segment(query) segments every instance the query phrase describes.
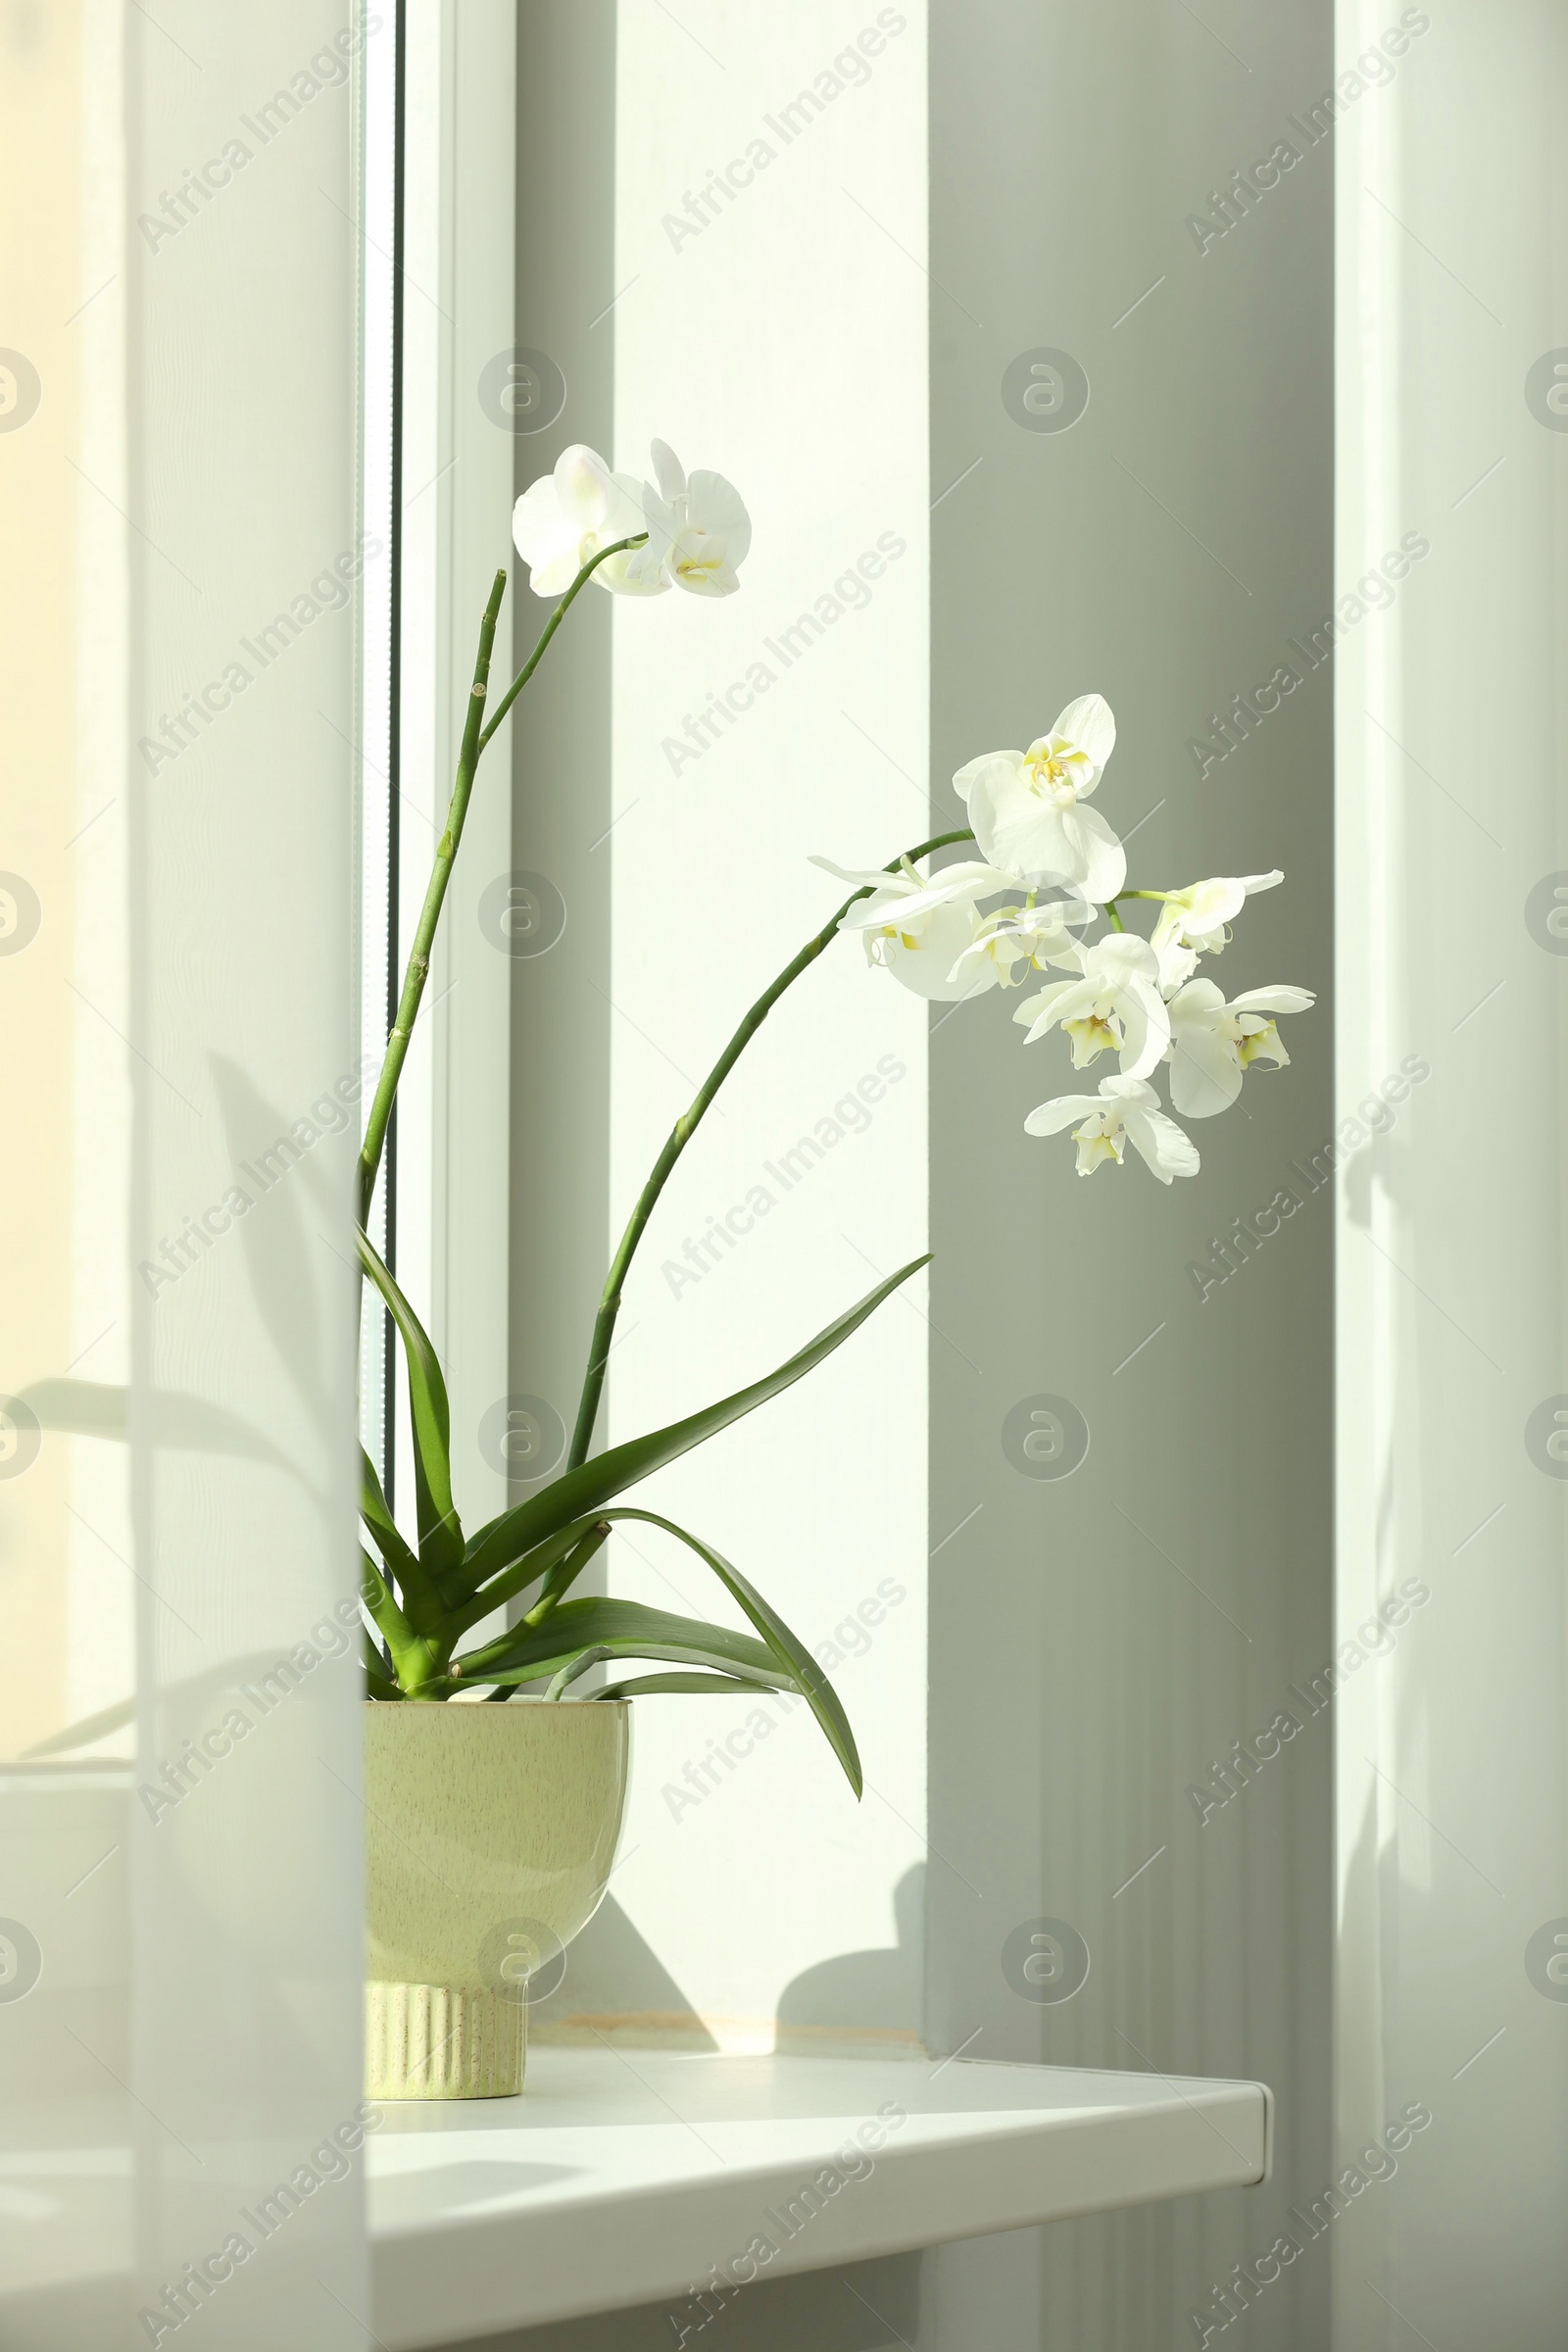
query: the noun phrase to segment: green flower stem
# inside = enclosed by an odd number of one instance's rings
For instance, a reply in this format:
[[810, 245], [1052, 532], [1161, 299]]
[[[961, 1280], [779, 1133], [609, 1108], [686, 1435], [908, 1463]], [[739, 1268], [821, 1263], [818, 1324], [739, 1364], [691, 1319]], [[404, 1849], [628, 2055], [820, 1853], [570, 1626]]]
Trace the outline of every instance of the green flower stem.
[[479, 738], [479, 752], [486, 748], [520, 691], [529, 681], [560, 624], [580, 591], [599, 566], [614, 555], [646, 544], [649, 534], [645, 532], [618, 541], [599, 552], [581, 568], [545, 625], [532, 653], [499, 704]]
[[1117, 910], [1119, 899], [1139, 899], [1165, 903], [1173, 894], [1158, 891], [1136, 889], [1124, 889], [1102, 906], [1115, 932], [1125, 932], [1125, 926]]
[[497, 572], [481, 624], [473, 683], [466, 716], [458, 767], [444, 830], [440, 840], [406, 970], [399, 1003], [368, 1122], [360, 1159], [359, 1220], [367, 1230], [386, 1130], [426, 981], [435, 935], [462, 834], [481, 746], [480, 733], [494, 637], [507, 580], [505, 569]]
[[485, 726], [483, 720], [493, 641], [507, 582], [505, 570], [497, 573], [480, 627], [478, 651], [452, 797], [406, 970], [396, 1017], [372, 1102], [360, 1159], [359, 1218], [367, 1229], [391, 1110], [422, 997], [445, 895], [461, 841], [478, 761], [521, 689], [528, 683], [567, 611], [596, 569], [612, 556], [646, 543], [646, 532], [612, 544], [582, 566], [548, 620], [532, 652]]
[[[654, 1208], [679, 1157], [733, 1066], [779, 998], [827, 950], [852, 906], [871, 894], [871, 884], [856, 891], [791, 961], [748, 1011], [686, 1112], [677, 1120], [638, 1199], [607, 1277], [596, 1317], [575, 1427], [567, 1459], [567, 1470], [576, 1469], [588, 1458], [625, 1276]], [[938, 835], [891, 860], [883, 870], [892, 875], [901, 871], [906, 859], [911, 862], [947, 845], [975, 839], [972, 830], [964, 828]]]

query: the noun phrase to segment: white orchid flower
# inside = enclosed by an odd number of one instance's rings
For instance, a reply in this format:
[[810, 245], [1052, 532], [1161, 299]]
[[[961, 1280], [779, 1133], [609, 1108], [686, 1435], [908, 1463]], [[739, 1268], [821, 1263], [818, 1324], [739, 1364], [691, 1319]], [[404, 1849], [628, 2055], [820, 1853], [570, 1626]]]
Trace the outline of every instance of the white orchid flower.
[[866, 934], [872, 959], [894, 974], [902, 983], [929, 1001], [949, 1003], [967, 1001], [1000, 984], [1004, 974], [994, 961], [969, 962], [967, 956], [983, 921], [971, 901], [956, 900], [930, 912], [917, 936], [903, 934]]
[[1094, 903], [1106, 904], [1125, 885], [1126, 859], [1122, 845], [1103, 817], [1084, 804], [1097, 787], [1115, 743], [1115, 722], [1107, 704], [1097, 694], [1078, 698], [1062, 710], [1051, 731], [1031, 745], [1028, 752], [1004, 751], [982, 756], [954, 775], [955, 789], [966, 804], [979, 848], [988, 860], [1022, 881], [1049, 879], [1078, 886]]
[[[1085, 900], [1073, 898], [1035, 906], [1011, 906], [981, 917], [977, 901], [1016, 889], [1015, 879], [980, 860], [957, 861], [924, 880], [906, 858], [897, 872], [848, 870], [818, 857], [811, 861], [846, 881], [870, 886], [871, 896], [850, 910], [844, 927], [862, 933], [869, 957], [926, 996], [956, 1003], [997, 985], [1013, 986], [1025, 971], [1054, 962], [1077, 965], [1077, 945], [1068, 926], [1083, 927], [1096, 911]], [[942, 956], [949, 955], [951, 968], [941, 968]]]
[[1271, 1015], [1305, 1011], [1315, 1003], [1314, 993], [1286, 984], [1250, 991], [1228, 1004], [1216, 983], [1205, 979], [1189, 982], [1169, 1003], [1172, 1104], [1187, 1117], [1212, 1116], [1229, 1106], [1241, 1093], [1244, 1071], [1257, 1059], [1286, 1067], [1290, 1059]]
[[978, 860], [960, 860], [924, 878], [906, 858], [896, 869], [847, 869], [816, 856], [810, 861], [844, 881], [870, 889], [872, 896], [858, 903], [845, 918], [845, 928], [861, 931], [911, 930], [925, 914], [960, 899], [970, 902], [1015, 888], [1012, 878]]
[[688, 477], [668, 445], [656, 439], [650, 449], [658, 480], [658, 491], [645, 484], [642, 497], [651, 532], [650, 553], [667, 579], [691, 592], [709, 596], [727, 596], [739, 590], [737, 571], [750, 547], [752, 525], [747, 510], [736, 489], [717, 472], [699, 470]]
[[1157, 961], [1150, 944], [1134, 934], [1113, 932], [1074, 952], [1080, 977], [1053, 984], [1020, 1004], [1012, 1017], [1028, 1027], [1026, 1043], [1034, 1042], [1054, 1027], [1061, 1026], [1072, 1041], [1074, 1067], [1085, 1067], [1108, 1047], [1120, 1052], [1122, 1078], [1141, 1081], [1166, 1054], [1171, 1038], [1170, 1019], [1157, 984]]
[[1092, 919], [1095, 909], [1085, 901], [1073, 898], [1035, 906], [1007, 906], [983, 917], [970, 945], [959, 957], [951, 976], [956, 982], [985, 965], [993, 967], [1002, 986], [1017, 986], [1029, 972], [1054, 966], [1079, 969], [1079, 943], [1072, 933]]
[[1168, 895], [1153, 927], [1151, 942], [1159, 960], [1161, 986], [1168, 993], [1191, 979], [1200, 954], [1221, 954], [1230, 936], [1228, 928], [1247, 897], [1281, 884], [1284, 878], [1281, 868], [1266, 873], [1243, 877], [1220, 877], [1200, 881]]
[[976, 900], [1014, 887], [1009, 877], [979, 861], [960, 861], [926, 879], [906, 858], [897, 871], [846, 869], [818, 856], [810, 861], [852, 885], [870, 888], [871, 895], [852, 908], [843, 927], [860, 932], [869, 960], [886, 968], [916, 993], [934, 1001], [958, 1002], [995, 986], [1001, 974], [994, 968], [954, 977], [956, 964], [971, 944], [981, 923]]
[[[529, 567], [532, 591], [543, 598], [564, 593], [584, 564], [614, 542], [651, 530], [644, 509], [644, 488], [631, 476], [612, 473], [603, 459], [586, 445], [574, 444], [563, 451], [552, 473], [540, 477], [515, 501], [512, 533], [519, 555]], [[658, 556], [647, 547], [622, 552], [601, 564], [592, 576], [601, 587], [623, 594], [660, 594], [668, 584]]]
[[1161, 1110], [1155, 1090], [1145, 1082], [1122, 1075], [1102, 1078], [1098, 1096], [1060, 1097], [1038, 1107], [1024, 1120], [1025, 1132], [1039, 1136], [1056, 1134], [1077, 1118], [1083, 1121], [1072, 1133], [1078, 1148], [1078, 1174], [1087, 1176], [1107, 1159], [1120, 1166], [1129, 1140], [1159, 1181], [1168, 1185], [1177, 1176], [1196, 1176], [1200, 1163], [1198, 1152], [1183, 1130]]

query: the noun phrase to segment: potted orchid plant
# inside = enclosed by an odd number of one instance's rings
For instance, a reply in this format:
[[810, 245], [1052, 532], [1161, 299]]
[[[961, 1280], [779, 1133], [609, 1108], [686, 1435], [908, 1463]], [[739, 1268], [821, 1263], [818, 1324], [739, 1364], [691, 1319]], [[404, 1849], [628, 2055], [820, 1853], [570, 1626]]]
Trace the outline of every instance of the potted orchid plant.
[[[484, 616], [456, 779], [361, 1152], [358, 1250], [369, 1288], [390, 1312], [402, 1348], [413, 1438], [415, 1527], [399, 1529], [368, 1455], [363, 1456], [363, 1600], [374, 1634], [367, 1637], [371, 1937], [370, 2087], [377, 2095], [478, 2095], [521, 2086], [522, 1986], [544, 1950], [577, 1932], [604, 1891], [625, 1790], [627, 1702], [646, 1695], [787, 1691], [806, 1700], [857, 1795], [862, 1779], [853, 1732], [825, 1672], [756, 1586], [702, 1536], [625, 1497], [654, 1472], [780, 1394], [839, 1348], [926, 1259], [908, 1262], [749, 1386], [681, 1420], [594, 1453], [593, 1439], [622, 1295], [651, 1213], [720, 1089], [779, 1000], [844, 933], [858, 934], [869, 961], [928, 1000], [952, 1002], [1030, 986], [1013, 1014], [1031, 1044], [1060, 1031], [1077, 1069], [1114, 1062], [1096, 1090], [1050, 1099], [1024, 1121], [1033, 1136], [1071, 1131], [1084, 1176], [1136, 1152], [1161, 1184], [1197, 1173], [1200, 1154], [1152, 1083], [1164, 1066], [1174, 1111], [1200, 1120], [1236, 1101], [1250, 1067], [1289, 1060], [1276, 1022], [1313, 1003], [1301, 988], [1255, 989], [1230, 1000], [1198, 966], [1222, 953], [1246, 897], [1281, 882], [1279, 871], [1160, 890], [1128, 886], [1126, 851], [1093, 801], [1114, 748], [1114, 718], [1100, 695], [1078, 697], [1028, 750], [985, 754], [953, 779], [970, 821], [905, 849], [880, 870], [853, 871], [816, 859], [851, 891], [750, 1008], [663, 1145], [632, 1208], [595, 1314], [570, 1449], [563, 1472], [475, 1531], [463, 1528], [452, 1495], [449, 1401], [434, 1347], [368, 1232], [383, 1146], [480, 760], [581, 592], [734, 594], [751, 528], [740, 495], [716, 472], [685, 473], [666, 445], [654, 444], [654, 484], [613, 473], [594, 452], [576, 445], [517, 501], [513, 531], [536, 595], [559, 599], [527, 662], [488, 714], [491, 651], [507, 576], [498, 573]], [[748, 1622], [750, 1632], [579, 1590], [584, 1572], [621, 1521], [662, 1527], [701, 1559]], [[1148, 938], [1127, 927], [1139, 905], [1155, 909]], [[432, 1705], [537, 1698], [544, 1706]], [[932, 860], [962, 844], [971, 852], [940, 867]]]

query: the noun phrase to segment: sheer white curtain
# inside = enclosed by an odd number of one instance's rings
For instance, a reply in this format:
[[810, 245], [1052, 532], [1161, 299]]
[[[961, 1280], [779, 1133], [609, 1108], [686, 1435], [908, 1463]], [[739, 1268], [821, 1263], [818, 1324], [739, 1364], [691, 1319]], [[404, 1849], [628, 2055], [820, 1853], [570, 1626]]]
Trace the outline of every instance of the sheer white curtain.
[[368, 561], [356, 500], [356, 117], [364, 45], [391, 33], [349, 0], [273, 0], [265, 12], [64, 0], [7, 16], [3, 143], [13, 220], [0, 388], [0, 496], [7, 510], [8, 768], [0, 902], [0, 1031], [8, 1072], [0, 1503], [5, 1753], [0, 1791], [0, 2342], [51, 2350], [167, 2342], [191, 2326], [211, 2347], [362, 2345], [358, 1731], [352, 1467], [355, 1298], [349, 1207], [360, 1076], [352, 972], [358, 580]]
[[[1345, 0], [1336, 54], [1385, 53], [1378, 96], [1350, 104], [1338, 126], [1339, 293], [1338, 738], [1340, 1143], [1347, 1154], [1339, 1233], [1339, 1636], [1352, 1643], [1384, 1598], [1414, 1603], [1367, 1660], [1342, 1647], [1338, 1728], [1339, 1895], [1337, 2163], [1358, 2167], [1332, 2224], [1340, 2352], [1486, 2340], [1532, 2352], [1560, 2344], [1568, 2293], [1563, 2116], [1568, 2089], [1568, 1728], [1565, 1722], [1563, 1117], [1568, 882], [1561, 777], [1568, 447], [1568, 302], [1561, 128], [1568, 92], [1568, 20], [1546, 0], [1461, 0], [1427, 13]], [[1373, 2152], [1409, 2104], [1431, 2116], [1395, 2158]]]

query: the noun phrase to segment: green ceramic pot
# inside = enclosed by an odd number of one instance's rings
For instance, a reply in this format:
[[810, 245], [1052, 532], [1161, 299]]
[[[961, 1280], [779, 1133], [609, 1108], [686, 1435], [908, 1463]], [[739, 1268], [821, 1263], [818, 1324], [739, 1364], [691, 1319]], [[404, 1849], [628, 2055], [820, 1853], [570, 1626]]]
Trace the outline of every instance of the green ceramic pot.
[[621, 1826], [628, 1774], [631, 1713], [627, 1702], [365, 1703], [368, 1905], [367, 2096], [377, 2099], [511, 2096], [522, 2090], [529, 1978], [559, 1972], [561, 1950], [592, 1917], [606, 1889]]

